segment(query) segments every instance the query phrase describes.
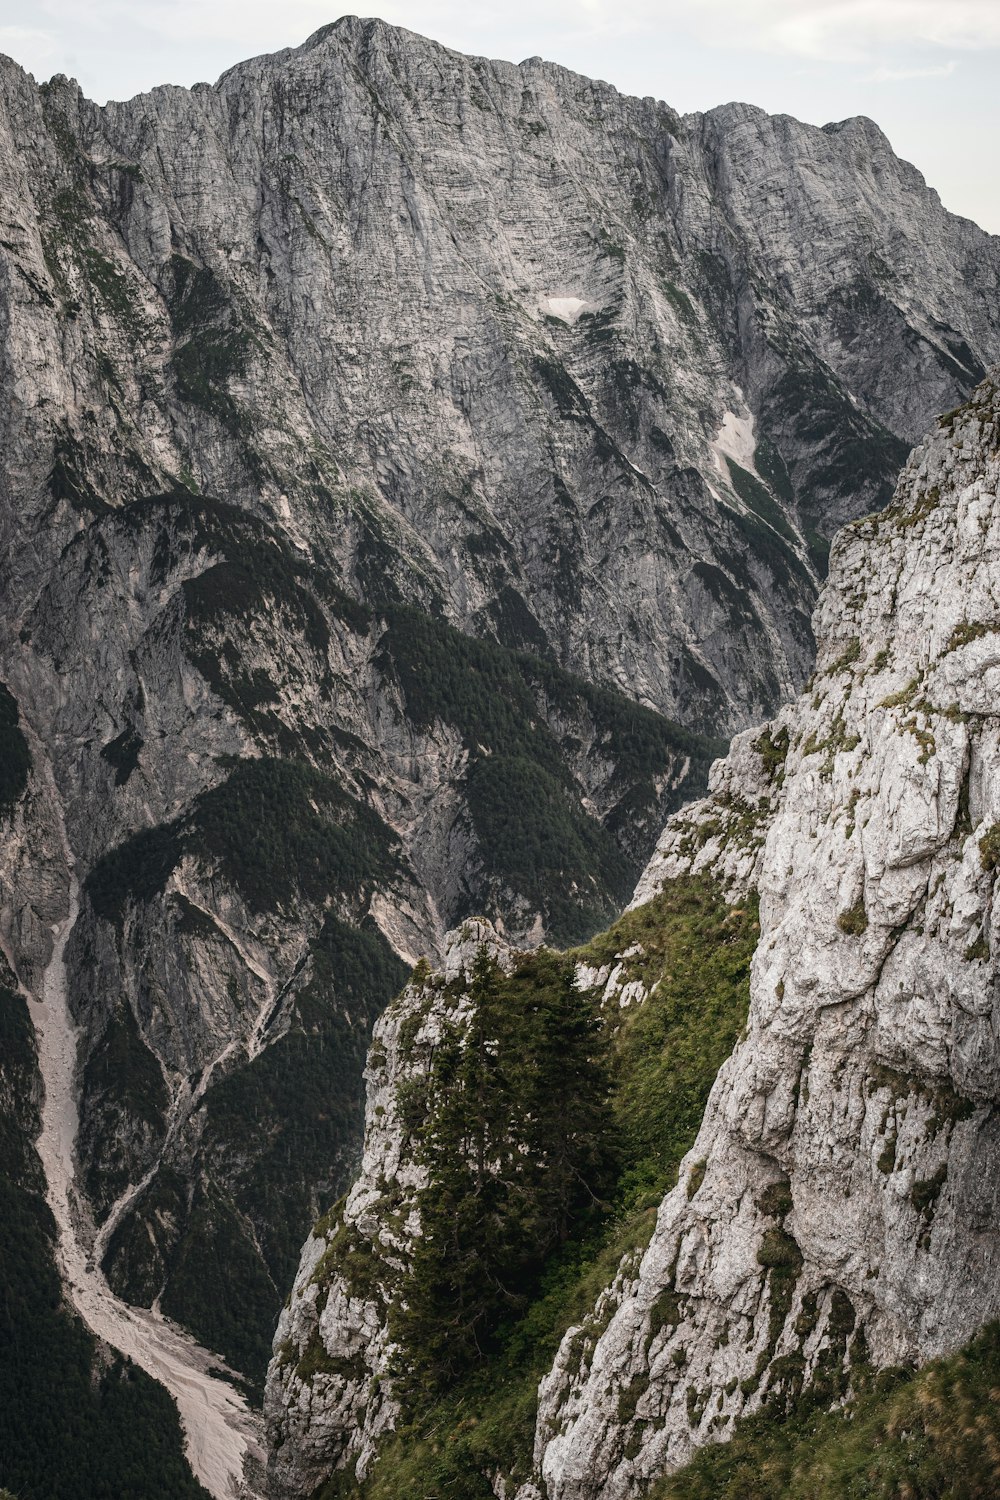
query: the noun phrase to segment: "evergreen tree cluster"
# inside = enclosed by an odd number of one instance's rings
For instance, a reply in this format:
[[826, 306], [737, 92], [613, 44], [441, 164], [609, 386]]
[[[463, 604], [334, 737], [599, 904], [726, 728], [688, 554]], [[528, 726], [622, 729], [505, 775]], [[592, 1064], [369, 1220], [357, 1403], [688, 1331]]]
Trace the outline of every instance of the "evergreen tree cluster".
[[401, 866], [397, 839], [377, 813], [342, 789], [336, 780], [302, 762], [263, 757], [226, 760], [227, 779], [197, 796], [189, 810], [168, 823], [139, 831], [98, 858], [87, 877], [85, 888], [97, 915], [109, 921], [120, 921], [129, 902], [147, 903], [160, 894], [186, 850], [211, 861], [256, 912], [291, 904], [299, 896], [322, 904], [333, 892], [353, 897], [378, 880], [390, 878]]
[[[362, 1481], [349, 1468], [335, 1471], [316, 1500], [399, 1500], [400, 1496], [435, 1496], [442, 1500], [492, 1500], [498, 1473], [512, 1486], [530, 1478], [539, 1386], [568, 1329], [585, 1324], [626, 1257], [640, 1256], [653, 1231], [660, 1202], [696, 1137], [710, 1088], [746, 1021], [751, 960], [759, 933], [755, 899], [733, 909], [710, 878], [695, 875], [671, 882], [648, 905], [626, 912], [612, 928], [569, 954], [536, 949], [505, 975], [481, 954], [472, 983], [446, 985], [453, 1023], [437, 1041], [426, 1076], [403, 1085], [398, 1103], [429, 1177], [417, 1203], [425, 1233], [412, 1247], [409, 1275], [400, 1279], [367, 1240], [329, 1250], [328, 1275], [339, 1273], [363, 1296], [381, 1281], [387, 1290], [391, 1331], [400, 1349], [392, 1384], [408, 1409]], [[647, 997], [638, 1005], [600, 1007], [600, 988], [580, 993], [573, 983], [576, 965], [605, 972], [624, 962], [623, 979], [641, 981]]]
[[404, 1396], [413, 1401], [439, 1392], [491, 1355], [501, 1330], [525, 1311], [547, 1259], [600, 1203], [614, 1179], [607, 1043], [589, 997], [576, 988], [573, 966], [564, 956], [545, 952], [508, 978], [483, 948], [472, 973], [469, 1013], [454, 1021], [437, 1048], [427, 1081], [419, 1158], [429, 1177], [417, 1200], [421, 1224], [402, 1298], [393, 1309], [393, 1335], [407, 1355], [399, 1376]]
[[16, 701], [4, 684], [0, 682], [0, 816], [9, 814], [25, 791], [31, 767], [31, 758], [27, 743], [19, 725], [19, 711]]
[[[382, 669], [397, 679], [411, 722], [425, 730], [439, 720], [458, 730], [470, 757], [464, 793], [485, 876], [495, 889], [512, 889], [543, 913], [548, 931], [559, 942], [580, 941], [602, 926], [627, 898], [666, 815], [702, 785], [721, 745], [675, 724], [612, 689], [597, 687], [534, 655], [464, 635], [444, 620], [411, 606], [397, 605], [385, 609], [386, 628], [379, 643]], [[589, 724], [600, 754], [616, 767], [606, 790], [609, 808], [601, 818], [587, 811], [570, 765], [580, 746], [573, 736]], [[686, 759], [689, 776], [664, 799], [660, 788]]]

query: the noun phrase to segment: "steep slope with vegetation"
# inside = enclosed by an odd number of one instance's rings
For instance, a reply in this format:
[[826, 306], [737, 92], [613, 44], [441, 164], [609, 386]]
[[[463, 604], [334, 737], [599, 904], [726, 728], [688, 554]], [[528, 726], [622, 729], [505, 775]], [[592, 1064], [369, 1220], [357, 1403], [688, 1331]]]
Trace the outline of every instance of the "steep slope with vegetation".
[[624, 1258], [634, 1264], [652, 1231], [656, 1206], [696, 1133], [708, 1092], [746, 1017], [749, 963], [758, 932], [754, 902], [730, 909], [707, 877], [679, 883], [578, 950], [516, 954], [483, 923], [470, 923], [457, 934], [440, 977], [420, 972], [379, 1023], [370, 1056], [366, 1145], [362, 1174], [345, 1201], [316, 1227], [278, 1333], [270, 1388], [274, 1493], [305, 1494], [338, 1467], [323, 1495], [429, 1493], [491, 1496], [489, 1473], [530, 1474], [538, 1383], [567, 1328], [584, 1319], [580, 1340], [593, 1337], [592, 1300]]
[[[360, 1141], [363, 1063], [373, 1023], [421, 953], [436, 954], [441, 929], [481, 906], [525, 937], [536, 926], [570, 940], [589, 933], [618, 909], [666, 811], [705, 778], [712, 744], [616, 694], [400, 605], [378, 614], [304, 572], [274, 529], [202, 500], [176, 495], [131, 504], [73, 541], [23, 631], [48, 670], [43, 680], [21, 650], [19, 688], [80, 794], [66, 812], [83, 879], [83, 909], [69, 948], [74, 1011], [81, 1024], [82, 1181], [107, 1230], [102, 1243], [112, 1284], [130, 1300], [161, 1305], [259, 1382], [276, 1315], [308, 1223], [345, 1187]], [[102, 725], [79, 752], [82, 704], [64, 685], [90, 678]], [[138, 598], [127, 617], [113, 588], [87, 586], [97, 571], [131, 578]], [[88, 818], [94, 804], [108, 809], [103, 823]]]
[[[150, 1500], [206, 1500], [206, 1491], [193, 1480], [185, 1459], [178, 1413], [166, 1391], [146, 1374], [97, 1341], [65, 1303], [56, 1251], [57, 1227], [47, 1203], [44, 1173], [32, 1142], [40, 1130], [41, 1079], [29, 1001], [3, 956], [10, 933], [0, 933], [0, 1318], [0, 1486], [16, 1500], [91, 1500], [131, 1495]], [[4, 873], [23, 859], [26, 834], [40, 855], [47, 831], [32, 815], [45, 792], [31, 783], [32, 757], [12, 697], [0, 687], [0, 830]], [[43, 860], [38, 860], [34, 895], [38, 916], [51, 920], [59, 916], [59, 892], [46, 888]], [[35, 949], [30, 934], [22, 930], [22, 941], [41, 965], [46, 961], [45, 944]]]
[[465, 58], [378, 22], [344, 18], [294, 50], [241, 64], [213, 86], [161, 90], [98, 109], [63, 77], [41, 85], [0, 59], [0, 384], [0, 809], [15, 801], [28, 769], [10, 732], [18, 714], [53, 772], [45, 794], [66, 811], [64, 840], [7, 850], [0, 921], [12, 973], [35, 996], [55, 887], [80, 882], [81, 912], [66, 950], [70, 1003], [79, 1027], [79, 1192], [98, 1229], [94, 1250], [119, 1294], [167, 1309], [260, 1386], [271, 1332], [304, 1233], [349, 1183], [360, 1144], [363, 1058], [375, 1019], [422, 953], [437, 963], [446, 930], [480, 912], [517, 943], [583, 943], [619, 911], [668, 814], [702, 790], [718, 737], [774, 709], [811, 667], [809, 612], [834, 526], [887, 499], [907, 443], [934, 410], [955, 405], [999, 349], [996, 240], [951, 215], [868, 121], [815, 129], [738, 105], [687, 118], [533, 59], [518, 67]]
[[[499, 953], [509, 1012], [538, 1005], [551, 969], [593, 1006], [595, 1049], [606, 1060], [615, 1162], [587, 1162], [608, 1172], [573, 1211], [565, 1243], [522, 1285], [497, 1240], [489, 1285], [522, 1298], [465, 1352], [465, 1369], [445, 1363], [470, 1307], [447, 1281], [428, 1332], [421, 1267], [437, 1243], [436, 1209], [455, 1188], [433, 1149], [437, 1058], [481, 1046], [482, 928], [437, 979], [421, 975], [386, 1017], [370, 1063], [368, 1130], [362, 1176], [343, 1205], [309, 1240], [271, 1364], [269, 1415], [277, 1494], [309, 1494], [326, 1471], [328, 1496], [384, 1496], [411, 1485], [457, 1496], [517, 1495], [517, 1500], [630, 1500], [637, 1496], [988, 1495], [994, 1486], [998, 1220], [996, 972], [992, 913], [1000, 837], [995, 580], [1000, 534], [1000, 387], [990, 378], [915, 451], [888, 510], [841, 533], [817, 616], [820, 660], [808, 691], [763, 729], [744, 732], [713, 770], [710, 797], [673, 817], [622, 924], [575, 955]], [[532, 1130], [537, 1111], [500, 1079], [519, 1130]], [[760, 942], [747, 941], [751, 892], [760, 899]], [[461, 1177], [468, 1141], [455, 1136], [448, 1161]], [[652, 1193], [647, 1227], [631, 1217], [644, 1186]], [[473, 1211], [459, 1198], [449, 1204], [449, 1225]], [[585, 1119], [567, 1137], [587, 1148]]]
[[[997, 1074], [993, 921], [998, 729], [992, 687], [996, 639], [993, 588], [1000, 521], [1000, 392], [990, 379], [916, 451], [886, 512], [842, 532], [818, 614], [819, 661], [811, 689], [763, 733], [742, 735], [716, 778], [713, 799], [672, 821], [642, 889], [714, 861], [734, 836], [757, 848], [749, 870], [760, 892], [762, 933], [754, 965], [748, 1035], [719, 1074], [693, 1154], [706, 1165], [696, 1196], [668, 1195], [636, 1282], [582, 1368], [566, 1342], [544, 1383], [535, 1445], [538, 1470], [551, 1500], [634, 1494], [705, 1442], [728, 1437], [739, 1417], [762, 1408], [778, 1414], [811, 1390], [824, 1401], [862, 1390], [871, 1370], [916, 1363], [955, 1350], [1000, 1311], [994, 1274], [1000, 1183], [993, 1125]], [[621, 1420], [620, 1391], [640, 1366], [651, 1382], [630, 1423]], [[678, 1321], [646, 1345], [666, 1294], [678, 1299]], [[683, 1379], [673, 1384], [663, 1376], [683, 1350]]]
[[880, 1500], [926, 1500], [991, 1500], [1000, 1486], [1000, 1325], [992, 1323], [958, 1354], [931, 1362], [918, 1371], [897, 1367], [878, 1372], [855, 1372], [852, 1397], [831, 1411], [808, 1399], [799, 1402], [790, 1417], [782, 1420], [769, 1413], [744, 1420], [727, 1443], [704, 1448], [687, 1467], [653, 1487], [650, 1500]]

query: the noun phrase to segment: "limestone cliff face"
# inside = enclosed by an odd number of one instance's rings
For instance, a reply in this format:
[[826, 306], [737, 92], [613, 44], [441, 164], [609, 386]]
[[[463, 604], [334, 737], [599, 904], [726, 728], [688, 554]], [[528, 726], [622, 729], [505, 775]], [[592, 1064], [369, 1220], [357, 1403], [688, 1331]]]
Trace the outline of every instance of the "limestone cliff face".
[[[697, 1443], [724, 1438], [735, 1415], [863, 1359], [883, 1365], [923, 1359], [958, 1346], [997, 1313], [997, 1008], [993, 905], [1000, 795], [997, 721], [990, 676], [997, 671], [995, 585], [1000, 532], [999, 391], [990, 380], [913, 455], [888, 511], [841, 533], [815, 623], [821, 651], [812, 687], [759, 736], [743, 736], [716, 777], [714, 797], [671, 823], [639, 894], [685, 867], [716, 862], [738, 806], [744, 831], [762, 808], [760, 851], [738, 875], [760, 889], [761, 923], [747, 1036], [721, 1071], [699, 1135], [635, 1279], [621, 1289], [618, 1308], [585, 1366], [572, 1366], [568, 1344], [542, 1389], [535, 1450], [543, 1494], [554, 1497], [632, 1496], [649, 1476], [681, 1462]], [[618, 1396], [640, 1378], [645, 1384], [628, 1429], [618, 1419]]]
[[[637, 906], [692, 871], [713, 874], [735, 900], [757, 890], [761, 918], [746, 1032], [717, 1077], [700, 1131], [640, 1261], [626, 1261], [585, 1324], [570, 1329], [539, 1393], [533, 1477], [516, 1489], [520, 1500], [627, 1500], [704, 1443], [725, 1439], [736, 1417], [814, 1386], [831, 1400], [849, 1390], [854, 1368], [920, 1361], [959, 1346], [998, 1313], [997, 997], [992, 904], [1000, 853], [1000, 740], [995, 699], [1000, 660], [995, 580], [1000, 556], [1000, 388], [990, 378], [912, 454], [889, 509], [840, 532], [815, 620], [820, 658], [807, 690], [766, 727], [742, 733], [712, 773], [710, 796], [673, 817], [634, 897]], [[270, 1413], [279, 1493], [306, 1493], [325, 1463], [369, 1465], [392, 1410], [384, 1395], [366, 1408], [372, 1376], [385, 1374], [384, 1325], [377, 1299], [360, 1310], [332, 1296], [317, 1323], [313, 1271], [325, 1244], [320, 1230], [307, 1248], [272, 1366]], [[386, 1019], [372, 1072], [365, 1167], [346, 1209], [362, 1234], [382, 1233], [356, 1216], [356, 1204], [399, 1181], [404, 1207], [413, 1185], [392, 1130], [391, 1066], [405, 1020], [425, 1003], [414, 989]], [[298, 1363], [314, 1327], [332, 1361], [322, 1383]], [[363, 1379], [337, 1363], [353, 1337], [369, 1351]], [[600, 988], [610, 976], [586, 971], [577, 982]], [[493, 1476], [497, 1494], [511, 1492], [503, 1473]], [[396, 1234], [416, 1232], [403, 1213]], [[643, 988], [626, 1003], [648, 1004]]]
[[[770, 713], [810, 669], [809, 623], [825, 534], [887, 498], [906, 444], [998, 355], [997, 241], [950, 215], [868, 121], [817, 130], [738, 105], [687, 119], [533, 59], [518, 68], [463, 58], [402, 31], [348, 17], [295, 50], [242, 64], [212, 87], [170, 88], [98, 109], [64, 78], [39, 87], [10, 61], [0, 62], [0, 590], [0, 671], [47, 760], [82, 887], [80, 917], [67, 949], [71, 1005], [80, 1025], [81, 1181], [101, 1225], [98, 1247], [117, 1291], [173, 1313], [243, 1368], [258, 1372], [306, 1224], [346, 1183], [358, 1141], [361, 1065], [372, 1023], [421, 952], [437, 958], [446, 930], [481, 909], [518, 941], [594, 931], [625, 897], [664, 820], [702, 780], [712, 747], [659, 716], [717, 735]], [[30, 990], [54, 890], [66, 888], [65, 850], [23, 847], [3, 874], [12, 969]], [[241, 1268], [209, 1286], [204, 1264]]]
[[898, 465], [933, 413], [954, 405], [998, 352], [996, 240], [951, 215], [865, 119], [818, 130], [738, 104], [681, 120], [661, 103], [634, 99], [535, 59], [516, 67], [462, 57], [378, 22], [344, 18], [298, 49], [239, 65], [213, 87], [167, 88], [98, 110], [64, 79], [38, 89], [9, 62], [2, 70], [8, 378], [18, 395], [5, 416], [6, 479], [19, 501], [4, 522], [19, 559], [15, 599], [33, 598], [33, 538], [75, 531], [79, 515], [180, 480], [278, 521], [289, 540], [324, 558], [363, 594], [437, 601], [458, 624], [536, 649], [701, 727], [738, 728], [771, 709], [807, 672], [816, 537], [888, 498]]
[[304, 1249], [293, 1289], [279, 1320], [267, 1394], [270, 1451], [269, 1488], [272, 1494], [310, 1494], [334, 1469], [349, 1468], [363, 1478], [376, 1454], [379, 1437], [394, 1426], [401, 1412], [389, 1373], [393, 1347], [385, 1316], [408, 1264], [408, 1251], [421, 1227], [417, 1196], [427, 1177], [418, 1159], [418, 1139], [406, 1110], [406, 1092], [426, 1077], [444, 1026], [461, 1026], [468, 1009], [468, 988], [474, 963], [483, 948], [503, 967], [509, 967], [512, 952], [488, 923], [473, 919], [451, 935], [441, 972], [435, 976], [418, 974], [378, 1022], [368, 1062], [365, 1146], [359, 1174], [346, 1199], [317, 1224]]
[[[205, 1340], [261, 1373], [284, 1278], [292, 1273], [302, 1233], [322, 1205], [345, 1187], [358, 1143], [361, 1073], [372, 1024], [422, 952], [436, 955], [444, 924], [474, 901], [504, 915], [514, 932], [597, 925], [612, 908], [658, 817], [705, 768], [707, 745], [615, 695], [496, 647], [480, 651], [443, 623], [401, 609], [380, 617], [306, 575], [277, 533], [217, 504], [177, 495], [129, 505], [82, 530], [64, 550], [9, 655], [8, 679], [25, 723], [49, 754], [82, 887], [81, 911], [68, 947], [71, 1000], [80, 1031], [81, 1179], [101, 1226], [100, 1252], [120, 1293], [197, 1323]], [[4, 886], [11, 961], [30, 990], [38, 974], [40, 882], [59, 877], [59, 842], [10, 845]], [[200, 1255], [242, 1264], [242, 1289], [202, 1291]], [[532, 800], [543, 796], [542, 816], [555, 815], [547, 853], [529, 867], [517, 829], [539, 833]], [[508, 856], [483, 857], [483, 829], [503, 828]], [[635, 730], [653, 735], [635, 756]], [[580, 840], [566, 864], [564, 837]], [[497, 712], [476, 712], [493, 694]]]

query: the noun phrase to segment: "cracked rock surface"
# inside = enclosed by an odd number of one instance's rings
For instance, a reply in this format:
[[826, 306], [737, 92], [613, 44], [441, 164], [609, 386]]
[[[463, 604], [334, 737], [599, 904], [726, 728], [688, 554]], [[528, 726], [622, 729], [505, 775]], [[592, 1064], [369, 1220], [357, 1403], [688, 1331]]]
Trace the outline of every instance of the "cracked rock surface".
[[[80, 915], [66, 949], [70, 1009], [79, 1027], [79, 1189], [94, 1211], [103, 1263], [118, 1294], [169, 1311], [240, 1368], [262, 1376], [269, 1335], [309, 1222], [347, 1184], [359, 1144], [362, 1059], [373, 1022], [421, 952], [439, 959], [446, 931], [481, 909], [519, 942], [595, 930], [625, 898], [666, 817], [703, 782], [713, 746], [661, 718], [714, 737], [760, 719], [798, 687], [813, 663], [809, 622], [828, 535], [888, 498], [906, 448], [936, 411], [956, 406], [1000, 348], [997, 240], [952, 215], [867, 120], [816, 129], [739, 105], [685, 118], [533, 58], [518, 67], [463, 57], [383, 23], [344, 18], [296, 49], [240, 64], [213, 86], [165, 88], [99, 109], [64, 77], [42, 85], [0, 59], [0, 576], [0, 676], [49, 764], [81, 890]], [[67, 860], [49, 836], [7, 848], [3, 939], [14, 974], [33, 993]], [[879, 886], [886, 912], [904, 910], [908, 888], [892, 866]], [[914, 858], [928, 834], [920, 821], [904, 832]], [[954, 790], [941, 786], [933, 807], [946, 820]]]
[[815, 128], [740, 104], [686, 117], [533, 58], [516, 67], [463, 56], [380, 22], [343, 18], [298, 48], [238, 65], [212, 87], [164, 88], [98, 109], [61, 77], [40, 88], [9, 61], [0, 68], [8, 383], [15, 397], [4, 416], [5, 475], [17, 502], [3, 522], [17, 559], [12, 599], [36, 592], [56, 537], [70, 535], [84, 514], [181, 483], [276, 520], [292, 544], [322, 558], [365, 598], [396, 594], [440, 605], [463, 628], [552, 653], [561, 663], [702, 728], [735, 730], [760, 718], [801, 683], [812, 662], [808, 623], [823, 535], [888, 499], [899, 465], [934, 413], [955, 405], [999, 352], [997, 240], [949, 213], [868, 119]]
[[[998, 1313], [998, 1010], [993, 909], [1000, 850], [1000, 730], [991, 675], [1000, 670], [1000, 390], [991, 376], [913, 452], [888, 509], [841, 531], [815, 618], [819, 662], [806, 690], [766, 726], [742, 733], [711, 773], [709, 796], [671, 818], [632, 903], [646, 904], [668, 883], [700, 872], [716, 877], [732, 902], [758, 892], [761, 915], [746, 1032], [716, 1078], [701, 1127], [641, 1259], [626, 1258], [585, 1324], [570, 1328], [539, 1391], [533, 1478], [518, 1489], [518, 1500], [630, 1500], [705, 1442], [725, 1440], [735, 1419], [766, 1404], [784, 1405], [809, 1385], [832, 1402], [850, 1389], [853, 1368], [915, 1363], [958, 1348]], [[426, 1068], [437, 1012], [462, 1000], [418, 981], [384, 1016], [369, 1064], [368, 1116], [363, 1170], [342, 1211], [309, 1241], [277, 1340], [267, 1399], [276, 1494], [306, 1494], [332, 1467], [376, 1463], [380, 1436], [394, 1421], [384, 1309], [418, 1223], [412, 1208], [421, 1182], [399, 1113], [410, 1071]], [[358, 1301], [357, 1277], [316, 1273], [323, 1254], [366, 1253], [377, 1238], [390, 1271]], [[644, 1004], [646, 995], [623, 990], [620, 962], [579, 971], [577, 982], [613, 1003]], [[467, 973], [485, 928], [460, 935], [447, 975]], [[312, 1340], [328, 1359], [312, 1370], [301, 1361]], [[498, 1473], [496, 1494], [512, 1490]]]
[[[993, 918], [1000, 797], [998, 720], [988, 686], [998, 629], [996, 580], [1000, 550], [1000, 392], [991, 378], [913, 454], [887, 511], [840, 533], [816, 618], [819, 658], [812, 686], [761, 733], [743, 735], [713, 777], [713, 795], [670, 823], [636, 899], [685, 869], [704, 867], [760, 892], [761, 938], [754, 961], [748, 1033], [719, 1074], [697, 1141], [661, 1211], [651, 1245], [584, 1369], [568, 1364], [569, 1339], [541, 1391], [535, 1455], [545, 1494], [555, 1500], [633, 1496], [649, 1477], [680, 1464], [699, 1443], [725, 1437], [735, 1416], [862, 1359], [884, 1366], [926, 1359], [958, 1347], [998, 1313], [997, 998]], [[618, 1397], [641, 1374], [649, 1384], [635, 1407], [636, 1440], [626, 1458]], [[694, 1162], [704, 1175], [690, 1199], [685, 1184]]]

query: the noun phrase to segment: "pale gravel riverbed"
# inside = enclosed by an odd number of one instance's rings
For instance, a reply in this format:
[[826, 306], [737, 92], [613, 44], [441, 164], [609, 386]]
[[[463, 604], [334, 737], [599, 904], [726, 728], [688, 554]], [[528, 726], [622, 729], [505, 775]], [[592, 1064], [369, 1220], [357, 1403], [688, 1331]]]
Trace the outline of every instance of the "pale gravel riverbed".
[[48, 1202], [58, 1226], [58, 1261], [67, 1297], [91, 1331], [163, 1384], [176, 1402], [183, 1426], [187, 1456], [195, 1475], [216, 1500], [254, 1496], [244, 1477], [245, 1460], [261, 1458], [260, 1422], [237, 1389], [217, 1374], [221, 1361], [199, 1346], [185, 1331], [156, 1311], [131, 1307], [115, 1296], [91, 1254], [85, 1216], [78, 1201], [74, 1181], [75, 1148], [78, 1125], [76, 1089], [76, 1034], [68, 1008], [65, 949], [79, 910], [79, 885], [69, 850], [70, 898], [67, 917], [53, 927], [54, 949], [43, 980], [41, 999], [31, 1003], [44, 1091], [41, 1134], [36, 1144], [46, 1177]]

